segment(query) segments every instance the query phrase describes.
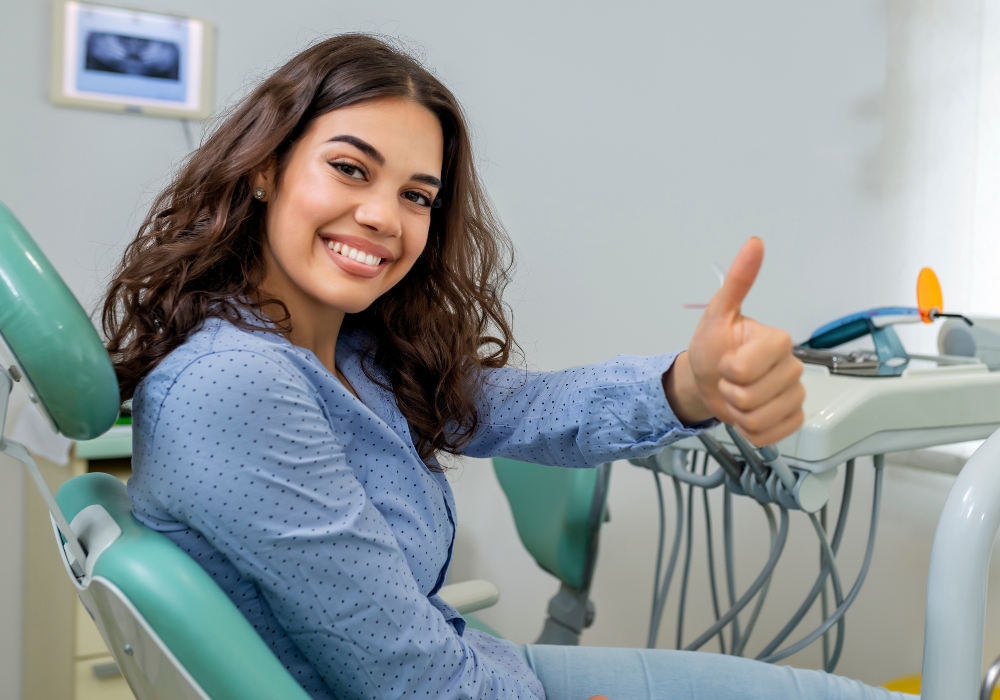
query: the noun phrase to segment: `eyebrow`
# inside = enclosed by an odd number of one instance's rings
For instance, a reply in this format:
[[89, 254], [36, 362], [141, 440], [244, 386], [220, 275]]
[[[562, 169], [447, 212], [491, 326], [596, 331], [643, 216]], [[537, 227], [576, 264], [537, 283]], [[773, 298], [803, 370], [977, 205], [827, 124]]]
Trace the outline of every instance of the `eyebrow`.
[[429, 175], [421, 174], [416, 174], [410, 177], [415, 181], [425, 183], [438, 189], [442, 189], [442, 181], [438, 178]]
[[[328, 142], [343, 142], [352, 145], [366, 155], [373, 159], [381, 166], [385, 165], [385, 157], [373, 146], [360, 138], [350, 135], [339, 135], [328, 139]], [[438, 178], [430, 175], [422, 174], [415, 174], [410, 178], [415, 181], [425, 183], [438, 189], [442, 189], [442, 181]]]
[[348, 135], [338, 135], [329, 139], [328, 142], [343, 142], [352, 145], [365, 154], [373, 159], [380, 165], [385, 165], [385, 158], [377, 149], [363, 140], [354, 136]]

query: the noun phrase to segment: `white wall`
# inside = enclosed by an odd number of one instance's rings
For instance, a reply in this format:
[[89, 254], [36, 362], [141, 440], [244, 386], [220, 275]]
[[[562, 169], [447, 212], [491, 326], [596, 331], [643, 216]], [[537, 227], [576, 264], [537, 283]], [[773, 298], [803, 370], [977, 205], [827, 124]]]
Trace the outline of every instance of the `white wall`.
[[[698, 316], [679, 305], [707, 300], [717, 285], [711, 262], [725, 267], [746, 236], [762, 235], [769, 249], [762, 276], [747, 304], [747, 311], [800, 337], [835, 316], [872, 305], [908, 302], [882, 281], [888, 260], [882, 246], [880, 157], [887, 36], [884, 6], [864, 0], [799, 0], [536, 3], [367, 3], [145, 0], [147, 9], [198, 14], [218, 25], [218, 90], [220, 105], [312, 39], [345, 30], [379, 31], [411, 41], [464, 103], [473, 124], [485, 179], [520, 253], [520, 272], [509, 296], [529, 363], [544, 370], [592, 361], [620, 352], [649, 353], [685, 346]], [[83, 303], [92, 308], [121, 247], [131, 236], [147, 202], [186, 153], [182, 126], [175, 121], [56, 108], [47, 102], [49, 6], [45, 0], [0, 2], [0, 192], [0, 198], [21, 218]], [[880, 542], [879, 560], [850, 620], [848, 646], [840, 671], [872, 681], [918, 670], [925, 562], [929, 533], [948, 486], [946, 478], [891, 471], [885, 506], [894, 515]], [[487, 574], [504, 590], [501, 605], [484, 616], [517, 641], [536, 635], [553, 580], [536, 569], [516, 540], [503, 497], [485, 464], [470, 461], [453, 474], [462, 514], [455, 578]], [[619, 464], [612, 480], [611, 515], [595, 589], [599, 620], [584, 638], [588, 644], [639, 644], [643, 640], [651, 583], [656, 511], [647, 473]], [[795, 536], [787, 563], [779, 591], [808, 588], [817, 554], [803, 522], [795, 522]], [[7, 468], [0, 473], [0, 494], [15, 505], [0, 508], [0, 556], [18, 558], [20, 479]], [[18, 639], [16, 584], [0, 577], [0, 640]], [[0, 698], [17, 698], [17, 665], [0, 647]], [[756, 560], [754, 538], [765, 536], [759, 522], [748, 527], [748, 548], [740, 563], [748, 572]], [[857, 529], [867, 523], [859, 496]], [[860, 494], [871, 472], [859, 469]], [[741, 504], [741, 517], [754, 518], [750, 504]], [[776, 614], [761, 625], [780, 625]]]
[[889, 294], [912, 298], [916, 268], [927, 264], [935, 268], [942, 282], [946, 309], [972, 314], [1000, 316], [1000, 287], [995, 283], [1000, 270], [1000, 246], [996, 245], [1000, 219], [1000, 4], [997, 0], [969, 0], [957, 3], [944, 0], [898, 1], [889, 2], [888, 60], [884, 103], [886, 119], [894, 128], [887, 130], [883, 148], [885, 218], [884, 255], [898, 263], [889, 266], [883, 281]]

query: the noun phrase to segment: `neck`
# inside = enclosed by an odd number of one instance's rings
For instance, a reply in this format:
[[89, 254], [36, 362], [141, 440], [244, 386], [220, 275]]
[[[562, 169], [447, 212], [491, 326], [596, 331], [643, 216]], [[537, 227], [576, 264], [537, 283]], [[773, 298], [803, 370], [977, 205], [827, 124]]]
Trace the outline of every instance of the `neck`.
[[345, 313], [318, 304], [319, 308], [304, 307], [300, 304], [295, 304], [283, 299], [291, 317], [291, 331], [285, 334], [286, 339], [294, 345], [312, 351], [326, 368], [336, 374], [335, 361], [336, 346]]
[[[344, 312], [325, 305], [315, 300], [287, 289], [276, 289], [264, 282], [260, 290], [262, 296], [279, 299], [286, 307], [291, 328], [290, 332], [284, 333], [285, 338], [294, 345], [312, 351], [327, 369], [339, 376], [335, 366], [335, 357], [337, 341], [345, 316]], [[261, 307], [265, 314], [273, 320], [281, 319], [283, 315], [282, 309], [276, 303]]]

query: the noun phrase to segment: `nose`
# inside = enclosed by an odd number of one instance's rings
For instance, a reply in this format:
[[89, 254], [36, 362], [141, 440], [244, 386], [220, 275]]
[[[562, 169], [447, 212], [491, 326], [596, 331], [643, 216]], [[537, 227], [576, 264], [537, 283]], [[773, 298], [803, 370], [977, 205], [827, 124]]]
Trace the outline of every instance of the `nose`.
[[396, 193], [385, 188], [371, 188], [355, 209], [354, 218], [358, 224], [380, 235], [397, 237], [401, 235], [401, 224], [398, 197]]

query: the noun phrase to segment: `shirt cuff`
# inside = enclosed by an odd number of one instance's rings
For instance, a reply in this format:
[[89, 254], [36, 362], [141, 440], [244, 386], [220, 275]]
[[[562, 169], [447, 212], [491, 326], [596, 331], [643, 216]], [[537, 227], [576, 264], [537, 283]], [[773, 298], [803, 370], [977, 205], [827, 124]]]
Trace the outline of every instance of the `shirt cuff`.
[[673, 443], [686, 438], [695, 436], [721, 423], [715, 417], [687, 426], [682, 425], [666, 397], [663, 385], [663, 376], [673, 365], [680, 351], [649, 357], [649, 374], [645, 380], [642, 392], [648, 404], [648, 410], [652, 422], [659, 426], [648, 438], [637, 442], [629, 451], [628, 458], [649, 456], [658, 452]]

